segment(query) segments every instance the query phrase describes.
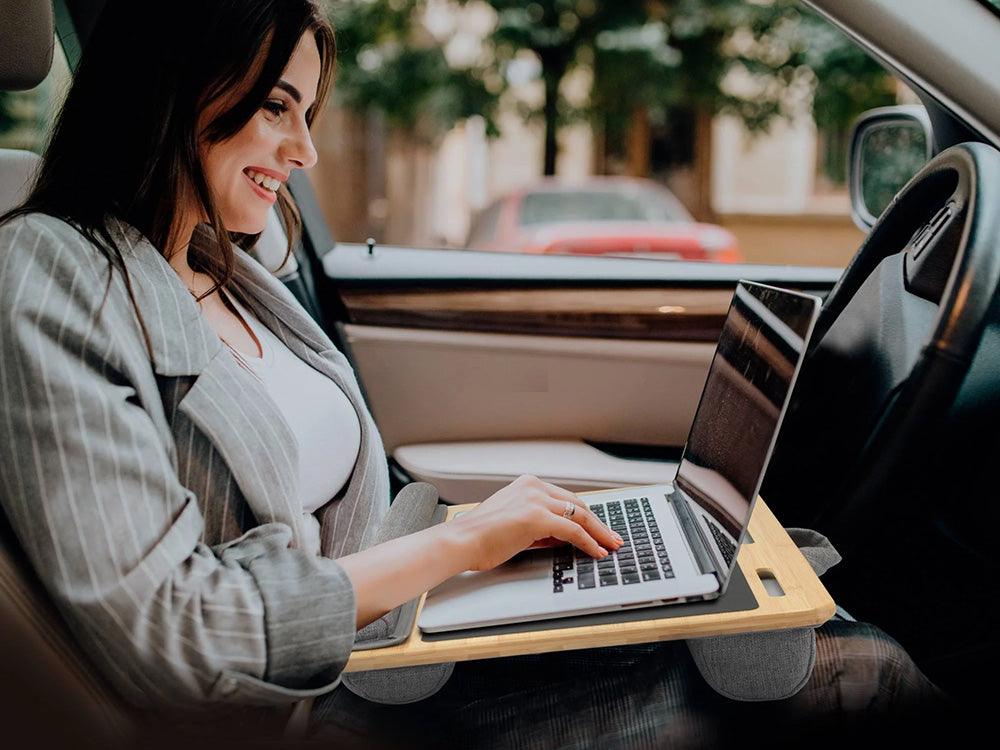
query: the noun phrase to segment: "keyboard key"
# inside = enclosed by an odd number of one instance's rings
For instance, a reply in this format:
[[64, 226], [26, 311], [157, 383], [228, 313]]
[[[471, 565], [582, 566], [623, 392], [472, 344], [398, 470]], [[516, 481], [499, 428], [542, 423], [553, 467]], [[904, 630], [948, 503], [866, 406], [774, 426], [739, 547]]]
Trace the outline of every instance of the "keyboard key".
[[708, 525], [716, 543], [727, 565], [731, 565], [734, 556], [736, 551], [736, 547], [714, 523], [708, 520]]
[[592, 511], [624, 540], [624, 545], [606, 557], [596, 561], [579, 550], [563, 553], [568, 556], [553, 564], [554, 580], [560, 585], [568, 585], [575, 581], [578, 590], [596, 588], [598, 578], [601, 586], [627, 585], [673, 577], [673, 573], [662, 536], [654, 518], [650, 501], [644, 498], [627, 498], [589, 506]]

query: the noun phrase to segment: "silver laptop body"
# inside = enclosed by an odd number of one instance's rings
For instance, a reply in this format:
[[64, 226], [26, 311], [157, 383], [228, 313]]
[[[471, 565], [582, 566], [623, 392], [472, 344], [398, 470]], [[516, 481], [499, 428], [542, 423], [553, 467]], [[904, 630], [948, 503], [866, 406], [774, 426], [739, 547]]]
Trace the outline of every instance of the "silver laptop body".
[[568, 546], [524, 551], [494, 570], [462, 573], [429, 592], [417, 624], [424, 632], [438, 632], [716, 598], [726, 591], [787, 403], [821, 304], [818, 297], [741, 280], [734, 294], [675, 479], [671, 484], [624, 488], [580, 495], [597, 514], [627, 542], [622, 548], [600, 561]]

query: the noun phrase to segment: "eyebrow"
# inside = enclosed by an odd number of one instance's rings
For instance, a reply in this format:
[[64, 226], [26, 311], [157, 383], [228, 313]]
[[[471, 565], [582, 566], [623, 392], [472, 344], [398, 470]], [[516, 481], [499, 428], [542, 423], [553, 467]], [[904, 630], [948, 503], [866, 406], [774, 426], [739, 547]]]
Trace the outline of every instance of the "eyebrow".
[[280, 78], [275, 85], [276, 87], [281, 89], [290, 95], [295, 101], [297, 103], [301, 104], [302, 100], [302, 94], [294, 85]]

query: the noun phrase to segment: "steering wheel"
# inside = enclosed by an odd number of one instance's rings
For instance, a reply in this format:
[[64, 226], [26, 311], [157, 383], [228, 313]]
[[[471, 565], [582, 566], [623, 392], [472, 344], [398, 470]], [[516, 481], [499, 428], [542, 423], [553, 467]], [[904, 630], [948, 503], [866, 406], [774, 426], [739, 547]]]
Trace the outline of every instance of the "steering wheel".
[[[855, 615], [873, 621], [932, 662], [952, 645], [974, 655], [981, 646], [996, 654], [997, 605], [990, 602], [997, 572], [995, 533], [1000, 514], [994, 509], [1000, 434], [1000, 151], [980, 143], [965, 143], [943, 150], [906, 184], [886, 210], [824, 303], [760, 494], [785, 526], [809, 526], [827, 535], [845, 559], [823, 578], [831, 593]], [[959, 610], [974, 611], [978, 605], [985, 627], [979, 636], [974, 618], [948, 614], [928, 623], [927, 592], [938, 577]], [[930, 550], [941, 571], [913, 577], [903, 572]], [[948, 575], [958, 575], [960, 583], [946, 581]], [[872, 582], [887, 576], [887, 586]]]

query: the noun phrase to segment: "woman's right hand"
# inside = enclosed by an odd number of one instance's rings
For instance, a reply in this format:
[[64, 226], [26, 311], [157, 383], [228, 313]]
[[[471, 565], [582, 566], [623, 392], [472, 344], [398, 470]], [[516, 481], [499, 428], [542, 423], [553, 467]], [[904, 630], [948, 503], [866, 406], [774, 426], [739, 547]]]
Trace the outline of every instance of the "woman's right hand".
[[603, 524], [575, 494], [531, 476], [522, 476], [474, 508], [445, 523], [433, 525], [415, 533], [396, 538], [338, 559], [354, 585], [358, 627], [365, 625], [391, 609], [439, 584], [451, 576], [469, 570], [485, 570], [495, 567], [531, 546], [571, 543], [593, 557], [601, 558], [622, 545], [621, 539]]
[[469, 557], [467, 561], [469, 570], [487, 570], [504, 562], [529, 547], [569, 543], [597, 559], [622, 546], [622, 539], [607, 527], [574, 493], [527, 474], [520, 477], [469, 511], [464, 513], [449, 523], [453, 531], [464, 536]]

